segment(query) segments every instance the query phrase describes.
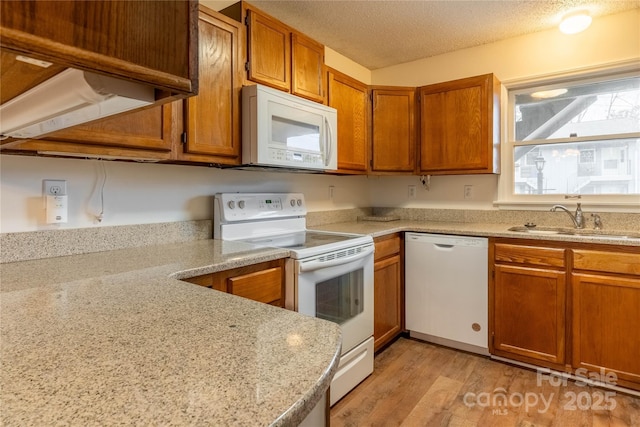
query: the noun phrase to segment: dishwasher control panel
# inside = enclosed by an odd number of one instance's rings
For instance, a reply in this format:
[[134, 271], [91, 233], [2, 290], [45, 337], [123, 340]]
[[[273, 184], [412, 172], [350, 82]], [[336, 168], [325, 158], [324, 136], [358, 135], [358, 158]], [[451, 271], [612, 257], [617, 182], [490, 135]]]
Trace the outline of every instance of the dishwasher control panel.
[[488, 239], [486, 238], [465, 236], [437, 234], [419, 233], [405, 233], [405, 240], [419, 240], [426, 243], [429, 242], [440, 245], [454, 245], [470, 247], [475, 247], [488, 248]]

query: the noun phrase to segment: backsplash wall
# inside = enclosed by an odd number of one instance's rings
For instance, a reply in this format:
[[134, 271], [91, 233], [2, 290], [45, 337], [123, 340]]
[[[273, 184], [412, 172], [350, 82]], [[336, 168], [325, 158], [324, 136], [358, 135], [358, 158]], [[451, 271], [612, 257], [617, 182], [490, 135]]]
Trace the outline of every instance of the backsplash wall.
[[[225, 170], [205, 167], [125, 162], [0, 155], [0, 233], [173, 222], [213, 219], [213, 195], [217, 192], [299, 192], [304, 193], [309, 211], [320, 211], [356, 208], [369, 206], [367, 178], [362, 176], [339, 176], [314, 174]], [[42, 182], [45, 178], [66, 180], [69, 204], [68, 224], [45, 224], [45, 213], [42, 195]], [[95, 220], [101, 209], [100, 190], [103, 180], [103, 166], [108, 177], [104, 188], [104, 214], [102, 223]], [[329, 199], [329, 186], [334, 186], [334, 198]]]

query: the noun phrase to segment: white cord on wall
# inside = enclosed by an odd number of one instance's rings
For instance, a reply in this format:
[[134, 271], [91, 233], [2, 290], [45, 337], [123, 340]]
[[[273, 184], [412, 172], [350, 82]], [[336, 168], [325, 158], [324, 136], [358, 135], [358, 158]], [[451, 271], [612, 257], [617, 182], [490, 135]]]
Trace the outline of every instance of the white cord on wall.
[[92, 199], [99, 186], [100, 188], [100, 212], [97, 214], [93, 214], [94, 218], [98, 223], [102, 222], [104, 218], [105, 206], [104, 191], [107, 180], [106, 162], [102, 160], [98, 159], [102, 172], [102, 181], [100, 185], [100, 178], [96, 179], [96, 182], [90, 200]]

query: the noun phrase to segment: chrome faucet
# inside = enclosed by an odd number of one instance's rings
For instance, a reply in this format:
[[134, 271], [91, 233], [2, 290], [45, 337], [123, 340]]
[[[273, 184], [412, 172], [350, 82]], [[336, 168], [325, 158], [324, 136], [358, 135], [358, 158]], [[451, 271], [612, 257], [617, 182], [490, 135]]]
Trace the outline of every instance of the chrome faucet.
[[554, 212], [558, 209], [562, 210], [567, 213], [570, 217], [576, 229], [580, 229], [584, 228], [584, 220], [583, 213], [581, 207], [581, 203], [577, 203], [577, 206], [575, 214], [572, 214], [567, 208], [562, 205], [554, 205], [551, 209], [552, 212]]

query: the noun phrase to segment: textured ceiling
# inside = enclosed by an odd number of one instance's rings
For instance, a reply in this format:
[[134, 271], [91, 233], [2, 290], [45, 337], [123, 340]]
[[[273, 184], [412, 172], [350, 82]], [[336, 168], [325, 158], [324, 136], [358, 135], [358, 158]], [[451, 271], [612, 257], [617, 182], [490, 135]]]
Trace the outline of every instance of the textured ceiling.
[[250, 2], [260, 9], [347, 57], [372, 70], [500, 40], [556, 27], [564, 14], [579, 9], [587, 9], [594, 18], [640, 7], [640, 0], [539, 0], [517, 1], [461, 0], [437, 1], [431, 0], [413, 1], [391, 0], [380, 1], [366, 0], [301, 0], [295, 1], [259, 0]]

